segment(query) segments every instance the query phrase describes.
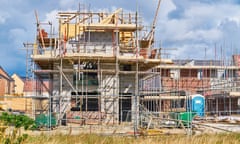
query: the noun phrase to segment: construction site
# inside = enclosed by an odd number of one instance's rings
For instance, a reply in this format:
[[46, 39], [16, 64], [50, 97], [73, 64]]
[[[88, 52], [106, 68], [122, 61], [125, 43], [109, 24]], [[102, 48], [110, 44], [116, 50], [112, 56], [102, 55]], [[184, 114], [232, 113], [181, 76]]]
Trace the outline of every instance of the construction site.
[[[54, 117], [56, 120], [56, 126], [68, 126], [72, 124], [79, 126], [99, 125], [108, 126], [120, 125], [129, 126], [134, 129], [135, 133], [139, 128], [156, 129], [168, 127], [188, 127], [192, 123], [192, 119], [196, 119], [196, 121], [229, 123], [234, 121], [235, 124], [240, 122], [240, 98], [239, 85], [240, 87], [239, 75], [240, 55], [234, 53], [229, 61], [225, 59], [188, 60], [166, 59], [162, 57], [162, 48], [156, 44], [155, 29], [161, 0], [159, 0], [153, 19], [151, 26], [143, 26], [143, 19], [139, 12], [126, 12], [120, 8], [112, 12], [93, 12], [87, 8], [84, 4], [79, 5], [78, 10], [58, 12], [57, 18], [59, 22], [58, 28], [54, 29], [51, 22], [42, 24], [38, 17], [37, 11], [35, 14], [37, 22], [35, 43], [24, 43], [27, 53], [26, 61], [27, 69], [26, 76], [31, 90], [33, 90], [23, 97], [27, 99], [25, 106], [25, 113], [34, 118], [41, 114], [50, 115], [50, 120]], [[181, 118], [183, 115], [187, 115], [187, 119]]]

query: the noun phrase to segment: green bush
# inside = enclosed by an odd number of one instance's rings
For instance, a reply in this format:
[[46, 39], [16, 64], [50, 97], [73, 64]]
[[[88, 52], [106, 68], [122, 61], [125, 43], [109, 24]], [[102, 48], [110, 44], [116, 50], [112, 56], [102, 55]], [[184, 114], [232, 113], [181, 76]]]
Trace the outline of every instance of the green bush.
[[33, 119], [29, 118], [28, 116], [22, 115], [16, 115], [11, 113], [3, 112], [0, 116], [0, 120], [3, 125], [7, 127], [13, 127], [12, 131], [13, 132], [7, 135], [6, 136], [5, 131], [2, 131], [2, 134], [0, 135], [1, 143], [8, 144], [12, 144], [12, 143], [16, 144], [20, 144], [24, 142], [27, 139], [28, 135], [26, 134], [21, 134], [20, 128], [24, 128], [25, 130], [34, 128], [35, 127], [35, 123]]

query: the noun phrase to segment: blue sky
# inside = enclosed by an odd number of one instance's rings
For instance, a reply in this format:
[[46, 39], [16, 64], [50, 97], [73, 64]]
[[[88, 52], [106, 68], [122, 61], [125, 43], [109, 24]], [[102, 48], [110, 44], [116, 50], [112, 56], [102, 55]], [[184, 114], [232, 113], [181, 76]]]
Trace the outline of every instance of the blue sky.
[[[234, 53], [239, 53], [240, 45], [240, 0], [162, 0], [157, 23], [156, 36], [155, 40], [162, 43], [162, 47], [166, 48], [177, 48], [177, 50], [166, 50], [166, 52], [172, 54], [168, 57], [176, 59], [216, 59], [214, 58], [220, 59], [221, 53], [228, 59]], [[136, 4], [143, 17], [146, 24], [150, 24], [152, 22], [156, 8], [157, 0], [72, 0], [0, 0], [0, 46], [1, 50], [0, 57], [0, 65], [10, 74], [16, 73], [23, 76], [25, 75], [26, 65], [26, 53], [23, 49], [23, 42], [34, 42], [34, 38], [36, 31], [36, 21], [34, 13], [34, 9], [38, 11], [39, 18], [41, 22], [51, 21], [56, 25], [57, 21], [55, 17], [58, 11], [73, 10], [77, 10], [79, 2], [84, 3], [93, 10], [106, 10], [111, 11], [121, 7], [125, 10], [130, 11], [136, 11]]]

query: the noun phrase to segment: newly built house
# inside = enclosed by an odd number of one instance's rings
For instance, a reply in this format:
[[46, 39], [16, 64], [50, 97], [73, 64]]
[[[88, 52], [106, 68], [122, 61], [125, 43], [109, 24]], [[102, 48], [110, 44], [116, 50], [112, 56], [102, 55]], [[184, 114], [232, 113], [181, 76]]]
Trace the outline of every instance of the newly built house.
[[6, 100], [4, 96], [6, 95], [10, 95], [14, 93], [14, 81], [4, 69], [0, 66], [0, 108], [2, 109], [6, 109], [7, 107], [7, 105], [5, 101]]
[[14, 85], [13, 80], [5, 70], [1, 67], [0, 68], [0, 96], [2, 96], [0, 99], [1, 100], [5, 99], [4, 98], [3, 96], [6, 94], [10, 94], [14, 93]]

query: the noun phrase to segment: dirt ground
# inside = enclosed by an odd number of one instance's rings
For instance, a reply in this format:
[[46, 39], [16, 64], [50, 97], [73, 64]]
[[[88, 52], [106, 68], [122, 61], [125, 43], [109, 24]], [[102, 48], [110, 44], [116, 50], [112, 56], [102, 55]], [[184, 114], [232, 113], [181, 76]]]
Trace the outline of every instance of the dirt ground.
[[23, 131], [26, 133], [30, 135], [36, 135], [45, 134], [49, 135], [60, 134], [74, 135], [85, 134], [89, 134], [110, 135], [124, 135], [128, 136], [139, 135], [160, 135], [165, 134], [169, 135], [174, 134], [181, 134], [185, 135], [190, 134], [198, 134], [211, 133], [236, 132], [240, 132], [240, 125], [236, 124], [222, 123], [209, 123], [193, 122], [193, 124], [191, 128], [169, 128], [151, 129], [145, 130], [147, 129], [139, 129], [137, 133], [134, 133], [134, 129], [133, 126], [127, 125], [113, 125], [115, 126], [107, 125], [86, 125], [82, 126], [78, 124], [69, 124], [66, 126], [61, 126], [51, 129], [46, 129], [30, 131]]

